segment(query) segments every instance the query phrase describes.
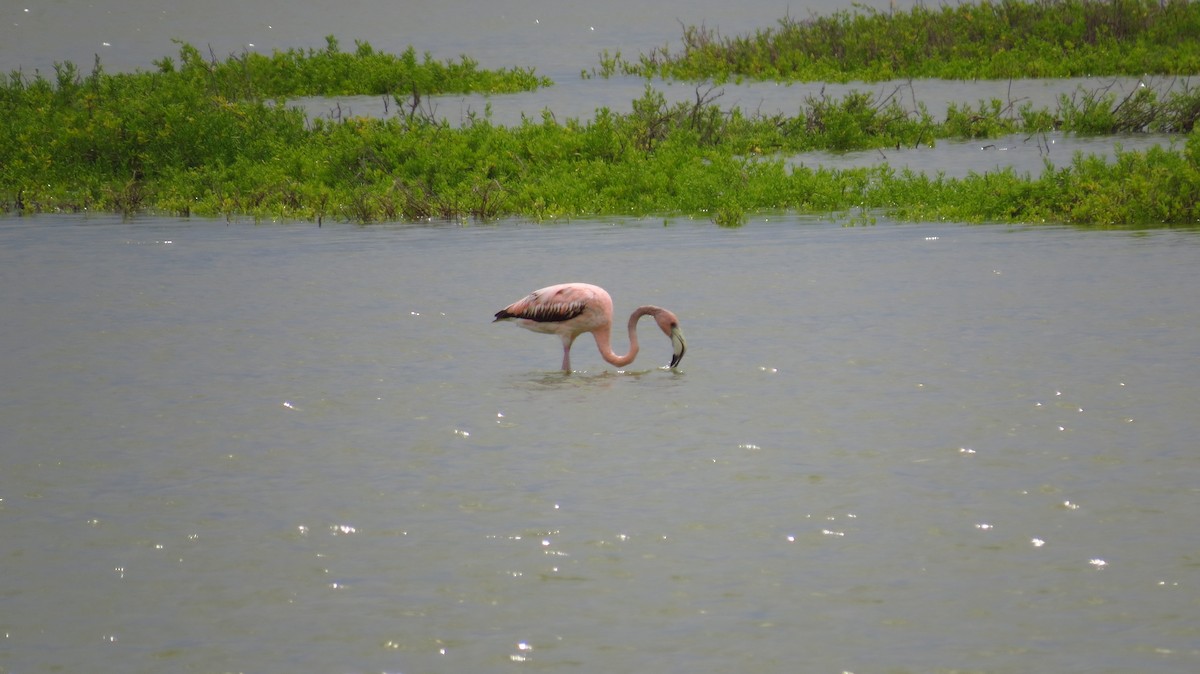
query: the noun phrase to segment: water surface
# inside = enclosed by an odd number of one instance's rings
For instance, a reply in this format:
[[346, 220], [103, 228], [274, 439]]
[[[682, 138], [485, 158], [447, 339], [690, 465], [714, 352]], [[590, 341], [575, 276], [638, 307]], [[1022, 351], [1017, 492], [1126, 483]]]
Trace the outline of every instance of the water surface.
[[[689, 220], [585, 221], [557, 224], [318, 226], [46, 215], [0, 222], [0, 672], [488, 672], [492, 671], [1181, 672], [1200, 666], [1198, 567], [1200, 458], [1195, 454], [1199, 304], [1192, 289], [1199, 252], [1195, 231], [1132, 232], [935, 224], [843, 228], [819, 218], [761, 215], [736, 232]], [[549, 109], [560, 119], [628, 108], [642, 81], [578, 79], [604, 49], [632, 54], [679, 40], [680, 21], [746, 33], [784, 16], [848, 7], [844, 2], [790, 8], [786, 3], [338, 2], [134, 2], [51, 0], [0, 9], [0, 69], [50, 72], [56, 60], [129, 71], [176, 52], [172, 37], [227, 53], [322, 46], [326, 35], [451, 58], [467, 53], [486, 67], [533, 66], [557, 85], [522, 97], [438, 99], [438, 112], [454, 118], [490, 105], [501, 123]], [[663, 371], [670, 345], [646, 324], [641, 357], [627, 373], [606, 366], [585, 336], [572, 355], [579, 372], [562, 375], [557, 340], [489, 322], [494, 311], [537, 287], [568, 280], [595, 281], [611, 290], [619, 313], [650, 302], [678, 312], [690, 346], [680, 371]], [[1010, 139], [887, 152], [889, 161], [923, 171], [1040, 170], [1043, 154], [1063, 164], [1079, 146], [1104, 154], [1148, 140], [1047, 138], [1054, 145]], [[931, 107], [995, 97], [1043, 106], [1090, 81], [913, 83], [911, 94]], [[727, 87], [721, 105], [791, 113], [822, 85]], [[340, 104], [358, 114], [380, 114], [380, 98], [308, 102], [319, 115]], [[877, 162], [871, 154], [798, 156], [797, 163], [839, 166]], [[658, 83], [673, 101], [694, 98], [694, 86]]]
[[[0, 221], [0, 379], [0, 531], [0, 666], [6, 671], [549, 671], [1178, 672], [1200, 665], [1196, 551], [1200, 464], [1195, 451], [1199, 304], [1189, 288], [1200, 251], [1194, 231], [1107, 232], [989, 226], [883, 224], [860, 229], [795, 218], [757, 219], [736, 232], [678, 220], [468, 227], [251, 225], [221, 222], [41, 216]], [[650, 302], [678, 312], [690, 344], [682, 369], [667, 372], [668, 339], [646, 332], [642, 356], [627, 373], [606, 366], [586, 336], [576, 346], [574, 375], [559, 374], [557, 340], [489, 321], [493, 312], [537, 286], [570, 279], [594, 281], [611, 290], [619, 313]]]

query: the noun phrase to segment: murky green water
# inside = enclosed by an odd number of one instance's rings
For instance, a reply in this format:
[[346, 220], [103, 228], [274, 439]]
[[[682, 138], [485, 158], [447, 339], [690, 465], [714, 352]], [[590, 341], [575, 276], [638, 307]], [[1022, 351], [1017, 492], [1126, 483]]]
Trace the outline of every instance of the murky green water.
[[[1196, 592], [1200, 460], [1195, 447], [1200, 303], [1189, 289], [1200, 252], [1195, 232], [1110, 232], [886, 223], [858, 229], [786, 218], [726, 232], [689, 221], [459, 227], [264, 225], [43, 217], [0, 221], [0, 447], [0, 671], [269, 671], [449, 672], [533, 669], [540, 671], [1180, 672], [1200, 664]], [[559, 375], [557, 340], [489, 321], [493, 312], [534, 287], [568, 279], [591, 280], [611, 290], [619, 313], [653, 302], [677, 311], [690, 341], [682, 372], [658, 370], [670, 357], [666, 338], [648, 333], [635, 368], [620, 374], [602, 362], [586, 336], [575, 346], [576, 375]]]

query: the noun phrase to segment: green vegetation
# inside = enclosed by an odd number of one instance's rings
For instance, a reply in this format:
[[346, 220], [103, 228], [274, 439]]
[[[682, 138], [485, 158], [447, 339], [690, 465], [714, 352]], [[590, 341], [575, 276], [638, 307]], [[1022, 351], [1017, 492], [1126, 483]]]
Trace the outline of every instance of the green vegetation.
[[1007, 171], [955, 180], [908, 175], [897, 177], [888, 169], [881, 169], [880, 186], [870, 191], [873, 207], [889, 208], [897, 217], [923, 220], [940, 219], [967, 221], [1051, 222], [1090, 225], [1144, 226], [1200, 223], [1200, 133], [1191, 133], [1182, 153], [1155, 147], [1143, 153], [1121, 152], [1111, 166], [1101, 158], [1076, 156], [1069, 167], [1057, 169], [1048, 166], [1040, 177], [1032, 180]]
[[[180, 78], [211, 93], [233, 100], [269, 99], [305, 96], [371, 95], [427, 95], [443, 93], [514, 93], [551, 85], [550, 79], [536, 76], [531, 69], [479, 70], [475, 61], [464, 56], [458, 61], [436, 62], [428, 52], [419, 62], [412, 46], [399, 56], [377, 51], [367, 42], [357, 42], [354, 54], [342, 52], [336, 39], [328, 35], [325, 50], [275, 52], [269, 57], [252, 51], [220, 61], [213, 54], [206, 60], [193, 45], [181, 43], [179, 66], [169, 57], [154, 62], [158, 69], [156, 80], [171, 87], [171, 79]], [[132, 76], [142, 80], [152, 76], [137, 74]]]
[[783, 18], [776, 28], [759, 31], [750, 36], [722, 37], [716, 30], [688, 25], [683, 31], [681, 53], [662, 46], [632, 61], [605, 53], [595, 74], [605, 77], [616, 73], [689, 80], [717, 80], [744, 78], [763, 80], [848, 82], [912, 78], [983, 79], [1200, 73], [1200, 3], [1183, 0], [988, 0], [975, 4], [943, 4], [935, 9], [919, 4], [907, 12], [880, 13], [869, 9], [801, 20]]
[[[163, 58], [152, 73], [108, 74], [98, 65], [86, 76], [69, 63], [56, 65], [53, 79], [14, 72], [0, 82], [0, 209], [10, 212], [139, 212], [293, 220], [395, 221], [489, 219], [512, 216], [537, 220], [605, 216], [686, 215], [736, 227], [755, 212], [866, 213], [883, 210], [905, 218], [1100, 224], [1200, 223], [1200, 90], [1151, 83], [1122, 97], [1103, 87], [1062, 96], [1053, 110], [997, 100], [951, 105], [943, 119], [928, 112], [903, 85], [876, 93], [852, 92], [840, 98], [810, 95], [793, 114], [750, 114], [716, 105], [720, 94], [710, 85], [697, 86], [694, 100], [672, 104], [650, 85], [625, 114], [600, 108], [590, 121], [556, 119], [551, 111], [509, 127], [471, 113], [460, 127], [437, 119], [420, 101], [431, 93], [451, 91], [509, 91], [543, 84], [528, 71], [479, 72], [467, 58], [456, 64], [418, 63], [411, 49], [400, 57], [379, 54], [362, 42], [354, 55], [341, 53], [331, 37], [326, 50], [204, 59], [191, 45], [181, 45], [179, 63]], [[1172, 148], [1120, 154], [1114, 163], [1083, 157], [1034, 177], [1005, 172], [955, 179], [895, 172], [887, 167], [839, 171], [790, 167], [788, 158], [803, 151], [914, 147], [945, 139], [984, 138], [1020, 133], [1034, 137], [1053, 130], [1082, 134], [1152, 131], [1185, 134]], [[312, 119], [284, 102], [286, 96], [372, 92], [395, 99], [399, 111], [389, 118]]]
[[[1016, 110], [997, 101], [953, 109], [941, 123], [922, 110], [905, 111], [896, 95], [851, 94], [840, 100], [812, 97], [795, 116], [750, 116], [718, 108], [711, 90], [697, 89], [695, 102], [670, 105], [650, 86], [626, 115], [601, 108], [591, 122], [556, 121], [550, 112], [510, 128], [475, 116], [459, 129], [411, 111], [386, 119], [309, 120], [298, 110], [261, 101], [232, 101], [180, 79], [104, 75], [99, 69], [84, 79], [64, 65], [55, 84], [13, 76], [1, 89], [0, 203], [7, 211], [116, 211], [354, 221], [490, 218], [512, 215], [541, 219], [605, 215], [690, 214], [734, 226], [756, 211], [779, 209], [839, 213], [854, 208], [883, 208], [910, 217], [1148, 223], [1200, 221], [1200, 132], [1192, 132], [1186, 153], [1166, 150], [1123, 155], [1114, 167], [1084, 159], [1035, 180], [1004, 174], [954, 180], [893, 173], [885, 168], [842, 172], [787, 168], [785, 157], [802, 150], [910, 146], [942, 138], [1067, 128], [1111, 130], [1124, 110], [1200, 109], [1196, 94], [1179, 94], [1162, 106], [1151, 88], [1138, 106], [1101, 93], [1085, 94], [1083, 106], [1064, 97], [1059, 111]], [[1179, 118], [1158, 114], [1145, 125]]]

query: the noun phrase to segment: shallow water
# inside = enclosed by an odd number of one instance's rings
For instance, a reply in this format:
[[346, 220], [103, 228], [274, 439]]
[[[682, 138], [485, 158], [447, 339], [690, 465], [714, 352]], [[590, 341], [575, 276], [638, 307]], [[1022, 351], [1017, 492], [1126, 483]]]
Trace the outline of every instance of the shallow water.
[[[1198, 301], [1191, 289], [1200, 252], [1196, 231], [1115, 232], [944, 224], [844, 228], [818, 218], [771, 215], [730, 231], [683, 219], [457, 226], [256, 225], [199, 220], [41, 216], [0, 221], [0, 672], [476, 672], [481, 671], [1182, 672], [1200, 665], [1196, 429]], [[529, 96], [438, 99], [447, 117], [491, 106], [501, 122], [550, 108], [561, 118], [627, 108], [643, 83], [577, 79], [603, 48], [631, 53], [679, 40], [679, 20], [744, 33], [788, 13], [787, 3], [382, 2], [136, 2], [51, 0], [0, 9], [0, 68], [49, 71], [54, 61], [101, 58], [109, 70], [147, 68], [180, 38], [215, 51], [322, 46], [328, 33], [396, 52], [410, 44], [446, 59], [467, 52], [487, 67], [532, 65], [557, 85]], [[690, 346], [681, 371], [664, 371], [670, 346], [644, 323], [643, 353], [628, 373], [606, 366], [585, 337], [574, 348], [575, 374], [555, 373], [561, 350], [554, 339], [489, 322], [494, 311], [538, 286], [577, 278], [607, 286], [621, 312], [652, 302], [678, 312]], [[887, 152], [889, 161], [919, 170], [1040, 170], [1043, 154], [1065, 163], [1079, 142], [1099, 153], [1140, 147], [1144, 137], [1091, 141], [1049, 137], [1045, 146], [1014, 139]], [[930, 106], [996, 97], [1048, 105], [1083, 82], [914, 83], [914, 94]], [[789, 111], [820, 85], [727, 87], [722, 105]], [[805, 165], [864, 165], [879, 154], [798, 156]], [[377, 115], [380, 99], [309, 102]], [[667, 85], [673, 101], [695, 96], [691, 85]]]
[[1077, 156], [1096, 156], [1111, 162], [1119, 152], [1144, 151], [1155, 146], [1182, 150], [1185, 141], [1178, 136], [1167, 134], [1133, 134], [1117, 136], [1077, 137], [1055, 132], [1035, 135], [1020, 134], [991, 139], [963, 141], [943, 140], [931, 146], [848, 152], [843, 153], [817, 152], [802, 153], [788, 157], [788, 165], [813, 168], [840, 169], [888, 165], [898, 173], [906, 170], [929, 175], [942, 175], [952, 178], [962, 178], [969, 175], [1010, 170], [1019, 175], [1038, 177], [1049, 167], [1060, 169], [1070, 167]]
[[[881, 224], [861, 229], [796, 218], [757, 219], [736, 232], [687, 221], [585, 222], [556, 225], [318, 227], [43, 216], [0, 221], [0, 379], [0, 531], [0, 667], [5, 671], [598, 671], [1180, 672], [1200, 665], [1197, 558], [1200, 459], [1195, 452], [1200, 303], [1189, 289], [1200, 252], [1195, 231], [1109, 232], [991, 226]], [[611, 290], [619, 313], [653, 302], [678, 312], [690, 347], [680, 371], [665, 371], [669, 340], [646, 331], [643, 353], [628, 373], [604, 365], [586, 336], [574, 348], [575, 375], [557, 374], [557, 340], [489, 321], [494, 311], [539, 285], [568, 279], [592, 280]]]

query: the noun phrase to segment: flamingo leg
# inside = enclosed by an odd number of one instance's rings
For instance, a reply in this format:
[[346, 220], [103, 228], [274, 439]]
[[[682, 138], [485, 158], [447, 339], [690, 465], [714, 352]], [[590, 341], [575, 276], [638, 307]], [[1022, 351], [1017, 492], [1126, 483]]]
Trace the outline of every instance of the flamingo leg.
[[563, 345], [563, 353], [562, 370], [565, 372], [571, 372], [570, 359], [570, 352], [574, 339], [574, 335], [563, 335], [562, 339]]

